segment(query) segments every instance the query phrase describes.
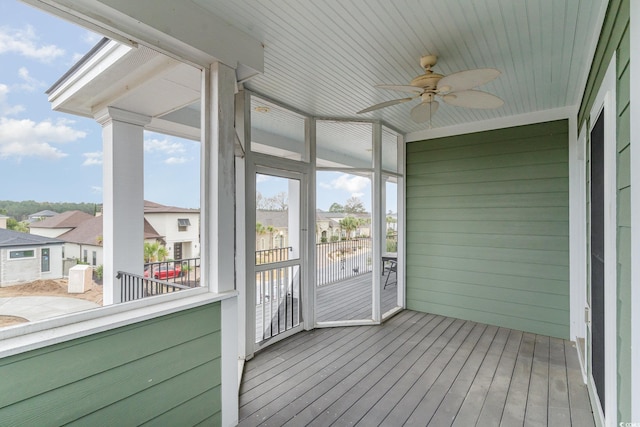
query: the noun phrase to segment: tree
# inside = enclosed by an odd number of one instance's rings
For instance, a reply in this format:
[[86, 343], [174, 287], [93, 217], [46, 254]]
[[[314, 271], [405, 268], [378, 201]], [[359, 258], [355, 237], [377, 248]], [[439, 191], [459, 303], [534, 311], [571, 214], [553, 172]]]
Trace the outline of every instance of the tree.
[[334, 202], [330, 207], [329, 210], [329, 212], [333, 212], [340, 213], [345, 212], [344, 207], [344, 206], [338, 203]]
[[167, 248], [164, 246], [159, 246], [157, 252], [157, 257], [159, 261], [165, 261], [169, 253]]
[[28, 224], [24, 221], [18, 221], [11, 217], [7, 219], [7, 229], [20, 232], [27, 233], [29, 232]]
[[145, 262], [153, 262], [157, 260], [157, 256], [159, 247], [160, 246], [158, 242], [152, 242], [154, 243], [146, 242], [144, 244], [144, 258]]
[[351, 232], [357, 229], [359, 225], [359, 221], [355, 217], [349, 216], [348, 216], [344, 218], [339, 222], [341, 229], [345, 230], [347, 234], [347, 238], [351, 238]]
[[357, 197], [352, 197], [347, 200], [345, 205], [344, 208], [344, 212], [351, 213], [362, 213], [366, 212], [362, 201]]
[[273, 235], [276, 231], [276, 229], [273, 225], [269, 225], [266, 227], [266, 231], [269, 233], [270, 237], [269, 241], [270, 241], [269, 245], [269, 249], [272, 249], [274, 245], [273, 244]]
[[273, 200], [273, 205], [275, 210], [286, 211], [288, 208], [288, 198], [287, 193], [283, 192], [279, 192], [272, 198]]

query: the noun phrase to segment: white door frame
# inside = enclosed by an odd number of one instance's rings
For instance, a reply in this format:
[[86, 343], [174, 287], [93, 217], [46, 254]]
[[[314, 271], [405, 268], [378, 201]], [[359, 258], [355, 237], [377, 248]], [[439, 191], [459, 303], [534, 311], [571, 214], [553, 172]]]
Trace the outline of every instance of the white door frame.
[[[604, 286], [605, 300], [604, 304], [605, 330], [605, 385], [604, 408], [600, 408], [600, 401], [596, 398], [591, 400], [595, 412], [604, 425], [613, 425], [617, 417], [617, 331], [616, 323], [617, 313], [617, 172], [616, 164], [617, 156], [616, 122], [617, 118], [616, 101], [616, 53], [614, 52], [590, 113], [589, 135], [602, 111], [604, 115], [604, 242], [605, 249], [604, 272]], [[588, 385], [594, 397], [596, 390], [592, 375], [592, 364], [591, 357], [587, 357], [587, 363]], [[591, 334], [591, 312], [589, 308], [589, 335]], [[589, 349], [591, 349], [591, 338], [589, 337]]]
[[[310, 285], [306, 283], [309, 254], [309, 229], [308, 225], [309, 195], [309, 178], [311, 167], [307, 163], [280, 158], [259, 153], [252, 153], [247, 162], [245, 175], [246, 191], [245, 205], [246, 209], [245, 223], [246, 235], [245, 245], [246, 249], [246, 313], [246, 325], [245, 350], [247, 358], [266, 346], [272, 344], [303, 330], [309, 321], [308, 316], [304, 311], [306, 306], [304, 302], [308, 294]], [[255, 343], [256, 330], [255, 309], [256, 292], [255, 283], [255, 256], [256, 246], [254, 233], [256, 220], [256, 182], [255, 177], [257, 173], [295, 179], [300, 181], [300, 277], [300, 325], [273, 337], [268, 343]]]

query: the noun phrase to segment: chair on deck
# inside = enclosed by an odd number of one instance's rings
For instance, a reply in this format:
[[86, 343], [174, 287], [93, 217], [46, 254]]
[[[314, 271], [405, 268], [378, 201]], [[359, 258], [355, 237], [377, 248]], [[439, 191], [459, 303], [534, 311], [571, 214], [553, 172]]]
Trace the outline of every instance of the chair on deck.
[[385, 267], [384, 271], [386, 271], [387, 275], [383, 289], [386, 289], [386, 287], [389, 283], [389, 279], [391, 275], [391, 273], [396, 273], [396, 279], [395, 284], [397, 284], [397, 261], [395, 260], [389, 260], [389, 267]]

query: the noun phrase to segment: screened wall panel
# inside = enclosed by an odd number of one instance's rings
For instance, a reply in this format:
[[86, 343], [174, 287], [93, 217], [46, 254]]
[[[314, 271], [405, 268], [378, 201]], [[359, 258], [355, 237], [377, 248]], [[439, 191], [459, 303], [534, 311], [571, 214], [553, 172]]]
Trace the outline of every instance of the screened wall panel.
[[411, 143], [407, 147], [407, 307], [411, 309], [450, 316], [564, 338], [569, 337], [569, 258], [568, 123], [559, 121]]

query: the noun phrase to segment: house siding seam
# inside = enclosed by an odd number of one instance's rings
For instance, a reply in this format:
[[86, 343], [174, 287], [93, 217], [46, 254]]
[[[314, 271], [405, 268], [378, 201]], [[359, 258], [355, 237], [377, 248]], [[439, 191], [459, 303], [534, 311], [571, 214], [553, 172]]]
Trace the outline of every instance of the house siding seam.
[[413, 231], [407, 237], [407, 305], [409, 309], [472, 320], [562, 338], [569, 337], [568, 138], [568, 120], [558, 121], [410, 143], [407, 148], [407, 228]]
[[79, 425], [139, 425], [147, 422], [162, 425], [195, 425], [207, 419], [213, 425], [221, 425], [221, 304], [217, 302], [211, 304], [9, 357], [0, 360], [0, 425], [65, 425], [70, 422]]
[[[618, 406], [617, 421], [626, 422], [631, 420], [631, 251], [630, 192], [631, 188], [630, 175], [630, 87], [630, 40], [629, 36], [630, 16], [630, 0], [619, 0], [610, 2], [605, 18], [588, 79], [583, 99], [579, 109], [578, 122], [579, 129], [584, 123], [589, 127], [588, 113], [591, 109], [609, 63], [613, 55], [617, 53], [616, 74], [617, 79], [616, 96], [617, 119], [616, 123], [617, 165], [616, 177], [617, 199], [617, 310], [616, 314], [617, 346], [617, 400]], [[586, 152], [590, 152], [589, 145]]]

